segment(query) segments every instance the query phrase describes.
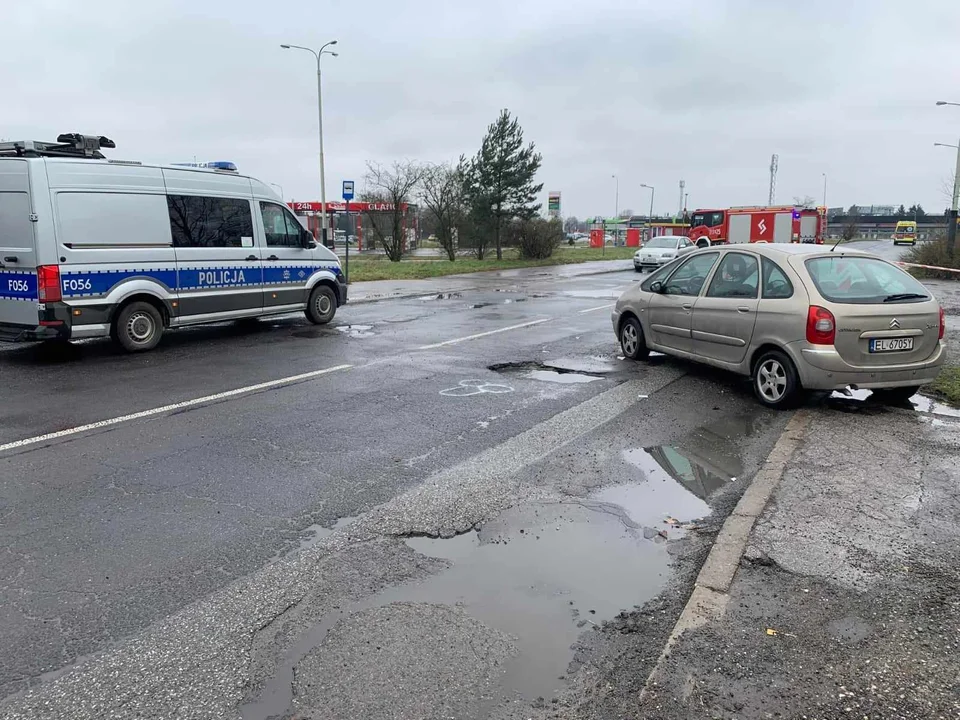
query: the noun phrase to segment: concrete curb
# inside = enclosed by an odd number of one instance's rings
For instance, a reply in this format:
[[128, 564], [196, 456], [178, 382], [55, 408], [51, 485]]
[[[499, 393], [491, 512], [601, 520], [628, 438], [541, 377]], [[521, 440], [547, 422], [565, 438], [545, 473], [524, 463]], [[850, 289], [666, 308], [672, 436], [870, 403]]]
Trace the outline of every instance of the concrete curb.
[[[432, 291], [421, 291], [406, 293], [394, 294], [378, 297], [364, 297], [354, 300], [348, 300], [348, 305], [353, 305], [366, 304], [391, 300], [400, 300], [420, 297], [426, 295], [430, 295]], [[580, 273], [570, 277], [580, 277], [624, 272], [633, 268], [629, 268], [596, 270]], [[449, 290], [443, 290], [437, 292], [462, 292], [476, 290], [480, 286], [471, 286]], [[497, 272], [494, 270], [468, 274], [485, 274], [489, 272]], [[439, 276], [433, 280], [442, 280], [445, 276]], [[546, 267], [563, 267], [560, 265], [555, 266], [543, 266]], [[428, 281], [432, 279], [428, 278], [423, 281]], [[418, 280], [412, 282], [423, 282]]]
[[664, 661], [683, 632], [700, 627], [723, 616], [729, 597], [728, 593], [755, 522], [765, 508], [782, 477], [786, 467], [804, 436], [812, 417], [808, 410], [801, 409], [792, 417], [758, 472], [723, 525], [698, 576], [691, 594], [640, 694], [640, 701], [644, 700], [652, 688], [656, 687], [663, 672]]

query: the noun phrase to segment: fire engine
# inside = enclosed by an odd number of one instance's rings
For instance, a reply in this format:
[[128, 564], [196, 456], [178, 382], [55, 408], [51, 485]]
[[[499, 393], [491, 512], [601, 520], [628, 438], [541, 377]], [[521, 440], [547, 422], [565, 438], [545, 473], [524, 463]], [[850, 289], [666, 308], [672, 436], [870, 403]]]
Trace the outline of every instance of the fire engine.
[[794, 206], [756, 206], [752, 207], [736, 207], [723, 210], [698, 209], [693, 213], [688, 237], [699, 247], [706, 247], [713, 244], [760, 242], [792, 243], [811, 243], [822, 244], [825, 209]]

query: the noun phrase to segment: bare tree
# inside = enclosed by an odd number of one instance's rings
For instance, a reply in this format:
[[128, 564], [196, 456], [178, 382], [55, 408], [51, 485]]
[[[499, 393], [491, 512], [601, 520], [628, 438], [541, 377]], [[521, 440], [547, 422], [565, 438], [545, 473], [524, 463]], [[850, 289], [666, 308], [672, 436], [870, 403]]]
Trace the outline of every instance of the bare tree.
[[464, 183], [461, 167], [454, 167], [448, 164], [429, 165], [424, 168], [420, 190], [420, 194], [428, 219], [435, 231], [439, 244], [444, 248], [450, 261], [455, 261], [458, 231], [462, 229], [466, 213], [463, 189]]
[[405, 248], [405, 211], [423, 177], [424, 169], [420, 164], [412, 161], [398, 161], [388, 167], [374, 162], [367, 162], [367, 172], [364, 177], [365, 187], [360, 199], [371, 204], [364, 212], [368, 219], [376, 241], [383, 247], [389, 259], [395, 262], [400, 261]]
[[860, 231], [859, 225], [860, 221], [859, 213], [854, 212], [850, 212], [845, 223], [844, 224], [841, 233], [841, 237], [844, 241], [848, 241], [852, 240], [858, 236]]
[[793, 196], [794, 205], [800, 207], [813, 207], [815, 203], [815, 198], [809, 195], [802, 196]]
[[634, 214], [633, 209], [628, 208], [620, 211], [618, 217], [621, 219], [627, 219], [631, 218]]

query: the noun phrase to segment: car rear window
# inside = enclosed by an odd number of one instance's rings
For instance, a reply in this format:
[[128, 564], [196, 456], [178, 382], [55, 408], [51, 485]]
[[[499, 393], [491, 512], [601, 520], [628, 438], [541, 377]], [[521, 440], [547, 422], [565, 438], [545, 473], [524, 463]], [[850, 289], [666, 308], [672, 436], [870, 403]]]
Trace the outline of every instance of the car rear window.
[[869, 304], [911, 302], [921, 302], [930, 298], [929, 292], [910, 275], [890, 263], [876, 258], [844, 255], [812, 258], [805, 261], [806, 268], [820, 294], [830, 302], [853, 304]]

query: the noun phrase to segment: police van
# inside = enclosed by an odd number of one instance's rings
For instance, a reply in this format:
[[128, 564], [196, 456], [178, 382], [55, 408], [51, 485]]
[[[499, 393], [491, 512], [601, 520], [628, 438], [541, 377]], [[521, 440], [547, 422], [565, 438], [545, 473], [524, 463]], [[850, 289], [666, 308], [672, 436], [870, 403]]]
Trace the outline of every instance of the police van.
[[152, 350], [166, 328], [303, 311], [312, 323], [327, 324], [347, 299], [346, 285], [337, 255], [317, 243], [271, 188], [262, 182], [239, 174], [232, 163], [209, 163], [192, 166], [162, 166], [106, 159], [100, 149], [116, 147], [108, 138], [65, 133], [55, 143], [32, 141], [0, 143], [0, 340], [17, 341], [111, 337], [127, 351]]

